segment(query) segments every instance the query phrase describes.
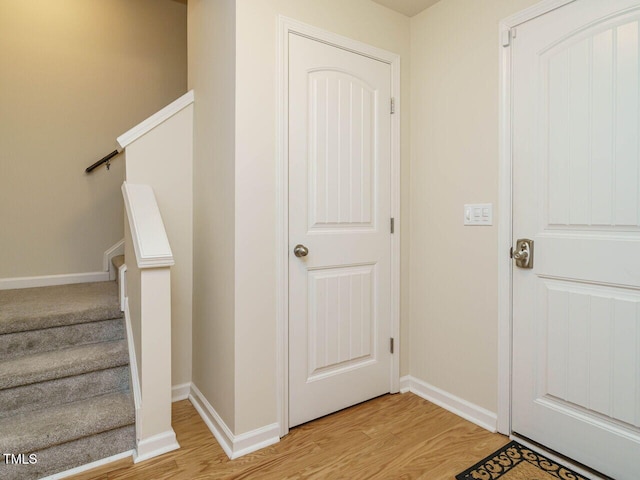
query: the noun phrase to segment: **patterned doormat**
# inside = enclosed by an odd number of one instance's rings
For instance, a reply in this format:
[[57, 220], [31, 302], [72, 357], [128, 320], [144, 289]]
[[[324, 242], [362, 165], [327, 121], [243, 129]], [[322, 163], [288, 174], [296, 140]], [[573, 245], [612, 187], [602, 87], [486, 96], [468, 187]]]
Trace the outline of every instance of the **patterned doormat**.
[[468, 469], [456, 476], [456, 480], [552, 480], [558, 479], [567, 480], [590, 480], [580, 475], [558, 463], [543, 456], [513, 441]]

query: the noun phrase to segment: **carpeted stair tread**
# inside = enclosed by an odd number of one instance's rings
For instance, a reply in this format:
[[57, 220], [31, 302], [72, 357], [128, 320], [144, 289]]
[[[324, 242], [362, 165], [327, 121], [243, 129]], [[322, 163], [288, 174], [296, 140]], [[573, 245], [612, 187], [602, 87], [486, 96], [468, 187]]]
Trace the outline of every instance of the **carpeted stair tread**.
[[0, 361], [11, 358], [70, 347], [125, 339], [125, 326], [123, 318], [107, 320], [35, 330], [0, 335]]
[[0, 390], [0, 418], [49, 407], [60, 404], [65, 404], [86, 399], [93, 396], [116, 392], [129, 391], [129, 365], [91, 372], [79, 375]]
[[84, 465], [121, 453], [130, 451], [135, 448], [135, 428], [132, 424], [128, 426], [123, 427], [76, 440], [34, 452], [38, 460], [36, 464], [20, 465], [4, 465], [0, 461], [0, 479], [5, 480], [34, 480]]
[[133, 424], [135, 420], [132, 395], [128, 393], [114, 393], [95, 397], [81, 401], [17, 415], [0, 420], [0, 452], [32, 452], [122, 427]]
[[0, 291], [0, 453], [37, 454], [37, 463], [24, 465], [0, 462], [0, 479], [5, 480], [33, 480], [135, 449], [135, 411], [130, 390], [129, 359], [124, 318], [120, 308], [117, 283], [111, 281], [92, 283]]
[[119, 318], [123, 316], [119, 305], [117, 284], [111, 281], [10, 290], [0, 290], [0, 334], [10, 333], [66, 325]]
[[112, 342], [106, 342], [92, 345], [88, 345], [20, 357], [0, 362], [0, 389], [15, 387], [53, 379], [66, 377], [103, 369], [116, 367], [128, 364], [128, 351], [125, 339]]

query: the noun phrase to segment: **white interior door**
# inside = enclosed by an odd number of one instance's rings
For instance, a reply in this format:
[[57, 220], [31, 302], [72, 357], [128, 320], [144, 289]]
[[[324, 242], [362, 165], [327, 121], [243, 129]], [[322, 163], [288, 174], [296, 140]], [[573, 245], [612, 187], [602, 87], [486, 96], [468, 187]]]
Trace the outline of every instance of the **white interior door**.
[[[390, 65], [367, 57], [294, 34], [289, 34], [289, 422], [291, 427], [390, 391], [391, 369], [390, 339], [391, 335], [390, 226], [390, 93], [391, 75]], [[307, 256], [297, 257], [294, 252], [295, 245], [303, 245], [308, 251]]]
[[533, 269], [513, 268], [513, 359], [512, 430], [619, 480], [638, 479], [640, 474], [640, 184], [639, 139], [640, 2], [636, 0], [579, 0], [517, 27], [513, 48], [513, 151], [514, 238], [534, 239]]

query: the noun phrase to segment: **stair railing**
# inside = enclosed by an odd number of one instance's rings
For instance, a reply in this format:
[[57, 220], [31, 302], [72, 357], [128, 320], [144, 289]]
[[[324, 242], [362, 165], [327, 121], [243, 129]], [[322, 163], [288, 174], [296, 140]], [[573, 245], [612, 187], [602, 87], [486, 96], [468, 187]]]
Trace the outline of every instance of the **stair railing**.
[[118, 155], [118, 154], [122, 152], [122, 149], [116, 149], [105, 156], [85, 169], [85, 173], [90, 173], [101, 165], [105, 164], [108, 171], [110, 168], [110, 163], [111, 159]]

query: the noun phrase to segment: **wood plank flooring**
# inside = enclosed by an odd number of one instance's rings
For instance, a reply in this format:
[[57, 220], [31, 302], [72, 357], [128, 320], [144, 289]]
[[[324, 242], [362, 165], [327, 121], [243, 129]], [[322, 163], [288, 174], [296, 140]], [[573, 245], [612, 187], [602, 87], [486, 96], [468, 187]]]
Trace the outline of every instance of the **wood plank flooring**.
[[181, 449], [136, 465], [128, 458], [69, 478], [73, 480], [120, 480], [143, 479], [155, 480], [254, 479], [405, 479], [452, 480], [454, 476], [507, 443], [508, 439], [501, 435], [491, 433], [411, 393], [386, 395], [295, 428], [277, 444], [232, 461], [225, 454], [188, 400], [173, 403], [173, 424]]

